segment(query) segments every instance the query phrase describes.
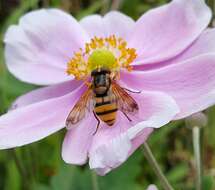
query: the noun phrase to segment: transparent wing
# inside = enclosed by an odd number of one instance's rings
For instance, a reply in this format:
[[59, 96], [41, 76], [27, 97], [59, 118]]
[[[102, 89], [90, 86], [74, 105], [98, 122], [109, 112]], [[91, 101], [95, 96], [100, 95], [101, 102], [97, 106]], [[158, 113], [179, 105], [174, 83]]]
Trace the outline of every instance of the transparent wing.
[[68, 116], [66, 120], [66, 127], [71, 127], [69, 126], [74, 125], [84, 118], [86, 114], [86, 110], [91, 111], [93, 106], [93, 102], [92, 100], [93, 94], [91, 88], [89, 87], [80, 98], [71, 111]]
[[113, 80], [112, 85], [112, 91], [116, 98], [117, 103], [118, 107], [118, 109], [122, 111], [124, 113], [130, 113], [138, 111], [138, 105], [136, 101], [121, 87], [115, 82]]

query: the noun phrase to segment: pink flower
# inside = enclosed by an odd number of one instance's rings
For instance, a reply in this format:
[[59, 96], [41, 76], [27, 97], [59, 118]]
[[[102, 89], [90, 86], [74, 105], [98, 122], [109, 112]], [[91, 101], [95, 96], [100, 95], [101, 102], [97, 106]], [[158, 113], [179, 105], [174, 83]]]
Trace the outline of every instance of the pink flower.
[[6, 33], [4, 41], [6, 46], [5, 53], [6, 61], [9, 71], [22, 81], [40, 85], [51, 85], [31, 92], [18, 98], [13, 105], [15, 109], [0, 117], [0, 148], [5, 149], [20, 146], [37, 141], [65, 127], [66, 118], [75, 104], [86, 89], [86, 84], [80, 79], [87, 78], [95, 64], [88, 61], [96, 49], [108, 50], [117, 62], [108, 61], [110, 57], [92, 59], [112, 67], [115, 72], [120, 73], [120, 77], [117, 81], [121, 86], [132, 90], [141, 91], [141, 94], [129, 93], [138, 102], [139, 110], [131, 123], [126, 117], [118, 111], [116, 122], [111, 128], [102, 122], [97, 132], [94, 136], [97, 122], [92, 112], [67, 132], [63, 145], [62, 156], [65, 162], [73, 164], [85, 164], [89, 158], [90, 168], [94, 169], [102, 176], [123, 162], [146, 140], [153, 130], [162, 126], [174, 119], [180, 119], [207, 108], [215, 103], [215, 29], [206, 29], [211, 19], [211, 12], [202, 0], [173, 0], [171, 3], [148, 12], [135, 22], [130, 18], [118, 12], [110, 12], [103, 17], [96, 15], [85, 17], [79, 22], [69, 15], [59, 10], [54, 9], [34, 11], [23, 16], [17, 26], [11, 26]]
[[156, 186], [154, 185], [149, 185], [147, 189], [148, 190], [158, 190]]

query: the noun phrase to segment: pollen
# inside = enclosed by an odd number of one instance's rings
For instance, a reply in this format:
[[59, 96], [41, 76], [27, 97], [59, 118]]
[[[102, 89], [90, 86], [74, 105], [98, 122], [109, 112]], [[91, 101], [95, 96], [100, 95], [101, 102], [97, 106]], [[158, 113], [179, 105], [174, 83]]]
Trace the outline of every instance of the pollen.
[[106, 49], [98, 49], [94, 51], [93, 51], [91, 55], [89, 57], [88, 62], [88, 66], [89, 70], [94, 70], [101, 67], [107, 68], [109, 69], [116, 68], [120, 65], [117, 65], [117, 61], [115, 57], [112, 52]]
[[103, 68], [107, 68], [111, 70], [112, 71], [117, 72], [122, 68], [124, 68], [131, 72], [132, 68], [131, 63], [135, 60], [137, 56], [136, 51], [134, 48], [128, 48], [127, 45], [126, 41], [121, 38], [118, 38], [114, 35], [108, 37], [104, 38], [100, 38], [96, 37], [92, 38], [89, 43], [86, 43], [84, 49], [80, 49], [78, 52], [74, 53], [73, 57], [70, 60], [67, 65], [67, 74], [75, 76], [76, 79], [81, 80], [82, 80], [90, 76], [91, 72], [96, 69]]

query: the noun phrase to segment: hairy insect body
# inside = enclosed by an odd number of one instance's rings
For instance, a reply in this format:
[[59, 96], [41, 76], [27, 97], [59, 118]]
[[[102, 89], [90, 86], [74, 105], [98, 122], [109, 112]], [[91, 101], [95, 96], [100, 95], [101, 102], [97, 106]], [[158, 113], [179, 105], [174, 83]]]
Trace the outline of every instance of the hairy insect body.
[[106, 123], [107, 125], [112, 126], [115, 122], [117, 114], [117, 110], [118, 110], [117, 106], [116, 99], [112, 93], [111, 90], [111, 85], [110, 72], [107, 70], [103, 70], [99, 71], [97, 70], [92, 73], [93, 80], [93, 84], [92, 88], [93, 88], [95, 104], [94, 109], [95, 114], [99, 117], [99, 119]]
[[111, 101], [111, 99], [108, 95], [101, 97], [95, 97], [95, 100], [96, 102], [94, 110], [96, 114], [99, 118], [101, 120], [107, 124], [107, 125], [112, 126], [115, 122], [117, 114], [117, 110], [118, 110], [116, 102]]
[[91, 73], [92, 80], [86, 91], [85, 91], [77, 102], [72, 109], [68, 116], [66, 120], [66, 124], [67, 128], [74, 126], [85, 117], [87, 110], [91, 112], [92, 111], [97, 121], [97, 125], [96, 130], [94, 134], [96, 133], [99, 127], [101, 121], [105, 122], [108, 126], [113, 126], [117, 118], [117, 111], [120, 110], [126, 117], [130, 121], [128, 114], [134, 114], [139, 109], [136, 101], [119, 85], [113, 76], [111, 76], [112, 72], [108, 69], [102, 68], [98, 68], [100, 69], [93, 70]]

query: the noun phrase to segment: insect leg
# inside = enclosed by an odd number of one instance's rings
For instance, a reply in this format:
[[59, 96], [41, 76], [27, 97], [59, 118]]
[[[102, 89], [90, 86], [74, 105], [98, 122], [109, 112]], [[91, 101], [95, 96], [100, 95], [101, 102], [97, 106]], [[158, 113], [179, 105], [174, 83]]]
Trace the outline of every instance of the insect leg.
[[100, 121], [95, 112], [93, 110], [94, 117], [95, 117], [97, 121], [97, 125], [96, 130], [93, 134], [94, 136], [97, 132], [100, 124]]
[[122, 112], [126, 117], [129, 121], [130, 123], [132, 121], [126, 113], [122, 111]]

